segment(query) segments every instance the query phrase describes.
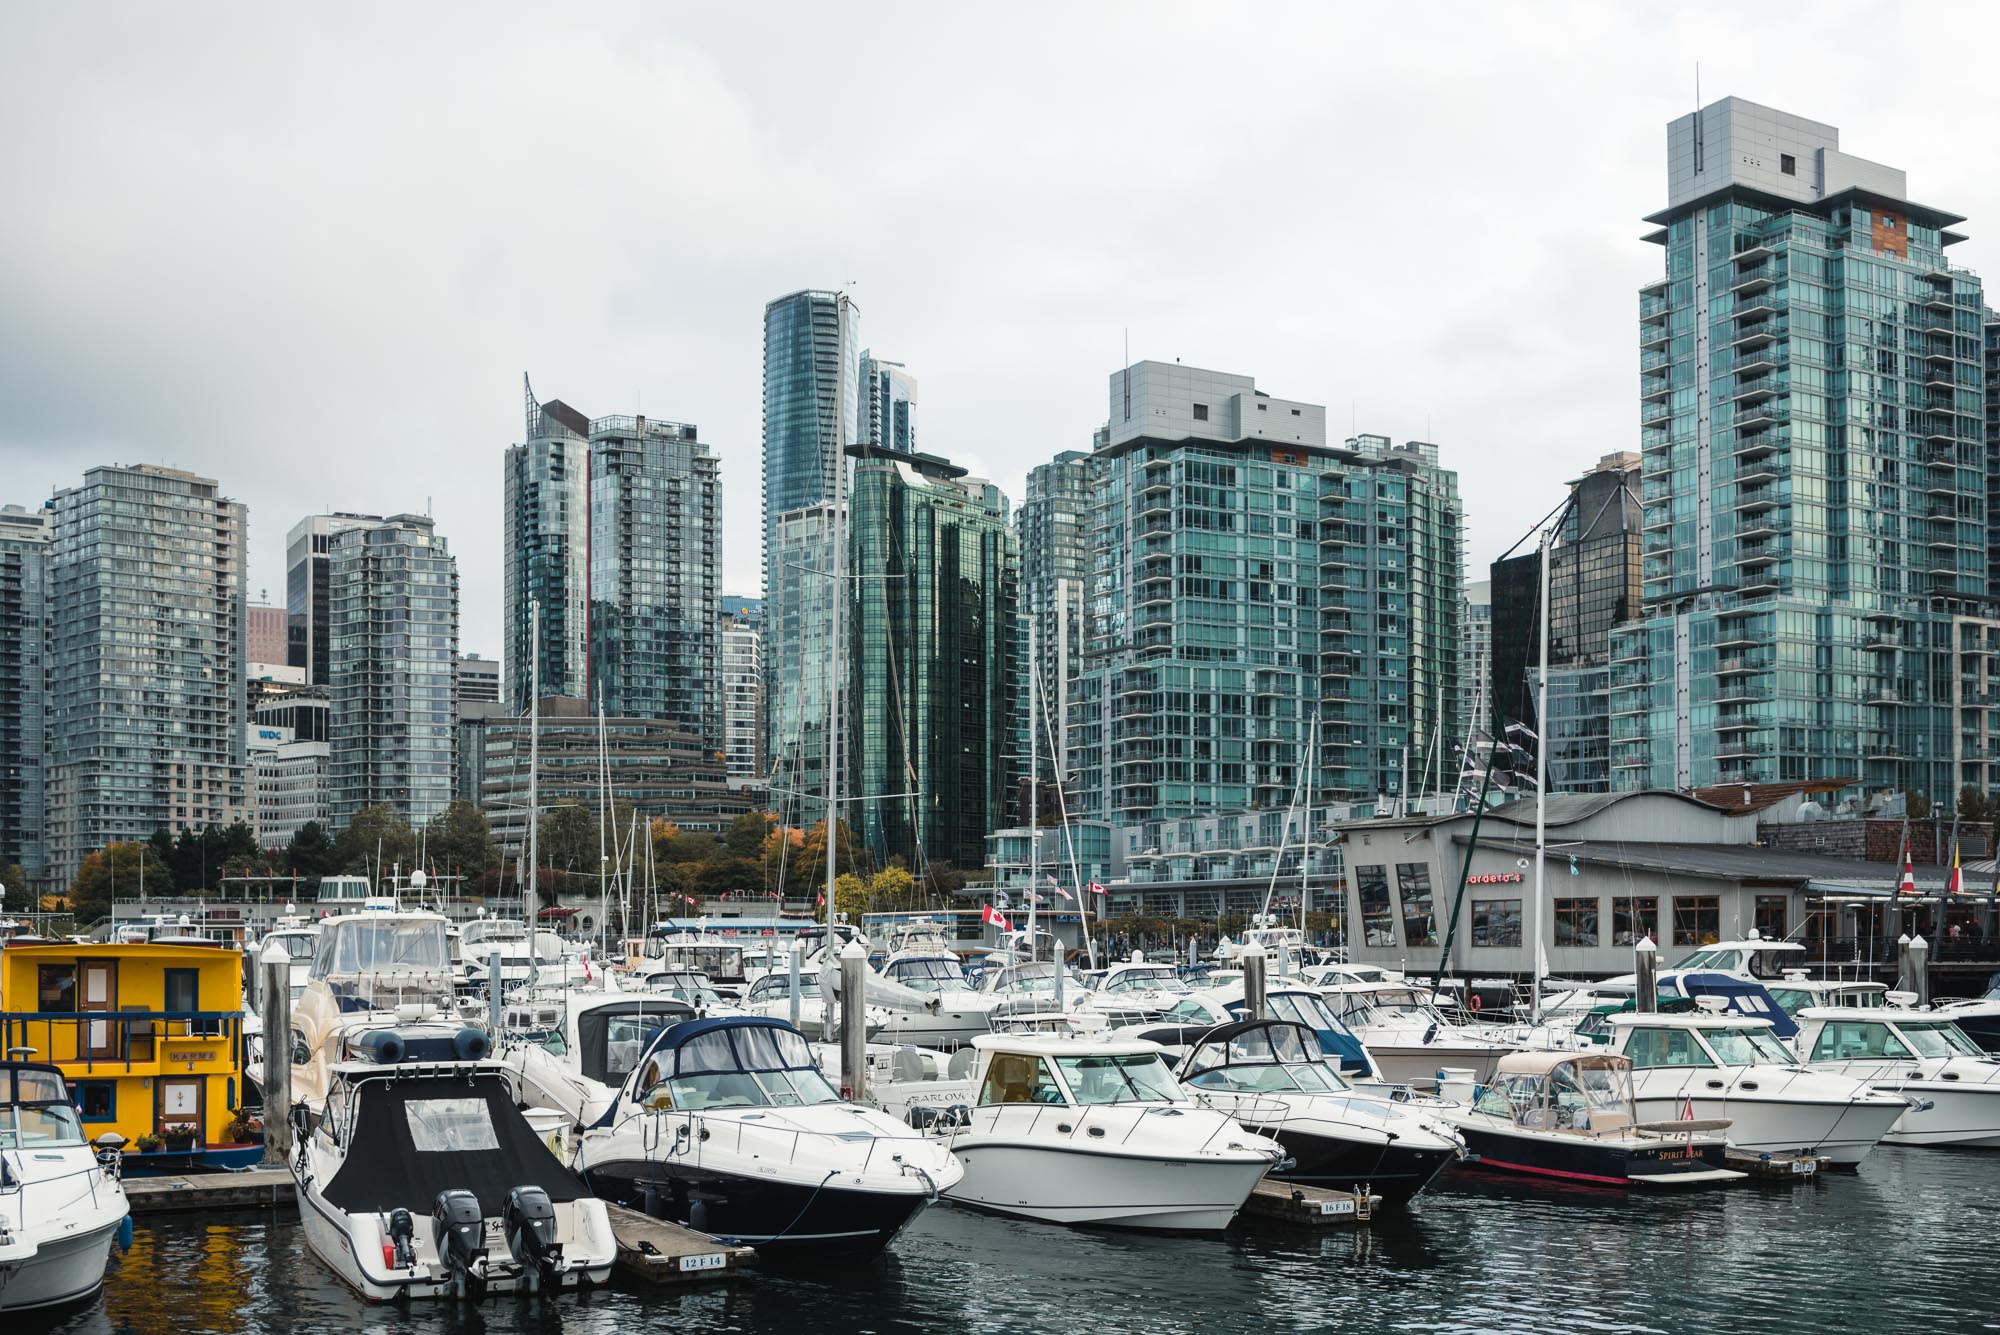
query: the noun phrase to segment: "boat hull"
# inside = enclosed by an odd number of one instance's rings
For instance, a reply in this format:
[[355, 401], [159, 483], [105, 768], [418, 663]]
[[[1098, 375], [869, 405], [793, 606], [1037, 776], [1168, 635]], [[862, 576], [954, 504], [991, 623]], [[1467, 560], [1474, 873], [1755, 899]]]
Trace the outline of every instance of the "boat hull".
[[87, 1299], [98, 1291], [123, 1215], [91, 1226], [91, 1228], [59, 1237], [40, 1240], [31, 1255], [12, 1260], [0, 1255], [0, 1312], [18, 1312], [51, 1308]]
[[[1872, 1102], [1823, 1103], [1799, 1101], [1763, 1101], [1738, 1097], [1705, 1099], [1693, 1098], [1694, 1119], [1729, 1121], [1728, 1142], [1737, 1149], [1751, 1154], [1803, 1152], [1828, 1159], [1834, 1166], [1855, 1167], [1886, 1135], [1905, 1112], [1904, 1108]], [[1642, 1092], [1636, 1099], [1637, 1116], [1641, 1122], [1667, 1122], [1682, 1118], [1687, 1103], [1679, 1093], [1650, 1096]]]
[[1475, 1082], [1485, 1083], [1491, 1080], [1500, 1060], [1510, 1049], [1497, 1047], [1459, 1048], [1447, 1044], [1379, 1046], [1363, 1036], [1363, 1040], [1378, 1069], [1380, 1080], [1387, 1085], [1403, 1084], [1428, 1090], [1437, 1086], [1439, 1069], [1448, 1068], [1472, 1071]]
[[867, 1258], [879, 1254], [932, 1199], [924, 1190], [866, 1191], [731, 1172], [716, 1167], [650, 1159], [611, 1159], [590, 1166], [586, 1178], [600, 1197], [717, 1237], [734, 1238], [772, 1259]]
[[1278, 1180], [1345, 1191], [1358, 1190], [1364, 1186], [1387, 1205], [1403, 1204], [1425, 1188], [1446, 1166], [1458, 1158], [1452, 1147], [1410, 1148], [1397, 1144], [1369, 1143], [1286, 1127], [1264, 1132], [1280, 1142], [1293, 1162], [1292, 1168], [1272, 1171], [1269, 1176]]
[[1700, 1181], [1706, 1172], [1726, 1169], [1726, 1144], [1717, 1138], [1697, 1139], [1691, 1144], [1669, 1141], [1639, 1145], [1620, 1140], [1601, 1140], [1586, 1136], [1541, 1135], [1509, 1133], [1461, 1123], [1460, 1128], [1479, 1169], [1610, 1187], [1673, 1185], [1672, 1178], [1684, 1175]]
[[1272, 1162], [1264, 1155], [1180, 1157], [1113, 1154], [1048, 1146], [961, 1138], [953, 1146], [966, 1175], [945, 1195], [954, 1202], [997, 1213], [1055, 1223], [1153, 1231], [1204, 1232], [1225, 1229]]
[[1884, 1144], [1923, 1147], [2000, 1148], [2000, 1085], [1955, 1086], [1936, 1079], [1875, 1085], [1879, 1088], [1931, 1104], [1928, 1108], [1910, 1108], [1883, 1139]]

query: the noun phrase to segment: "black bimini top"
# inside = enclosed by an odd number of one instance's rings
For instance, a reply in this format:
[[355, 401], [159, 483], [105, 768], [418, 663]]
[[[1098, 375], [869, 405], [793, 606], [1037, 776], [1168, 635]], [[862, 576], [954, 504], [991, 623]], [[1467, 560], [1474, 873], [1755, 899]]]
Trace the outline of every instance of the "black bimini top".
[[1197, 1040], [1184, 1065], [1188, 1074], [1231, 1065], [1268, 1065], [1287, 1062], [1298, 1063], [1317, 1061], [1320, 1057], [1320, 1045], [1317, 1035], [1305, 1026], [1286, 1020], [1257, 1019], [1240, 1021], [1213, 1027]]
[[514, 1106], [506, 1081], [493, 1075], [470, 1079], [443, 1074], [364, 1080], [357, 1089], [358, 1111], [341, 1166], [323, 1188], [325, 1200], [348, 1213], [374, 1213], [404, 1207], [419, 1215], [428, 1214], [439, 1192], [457, 1187], [475, 1192], [485, 1217], [501, 1215], [511, 1187], [531, 1184], [545, 1189], [553, 1202], [575, 1201], [587, 1195], [580, 1181], [558, 1161]]

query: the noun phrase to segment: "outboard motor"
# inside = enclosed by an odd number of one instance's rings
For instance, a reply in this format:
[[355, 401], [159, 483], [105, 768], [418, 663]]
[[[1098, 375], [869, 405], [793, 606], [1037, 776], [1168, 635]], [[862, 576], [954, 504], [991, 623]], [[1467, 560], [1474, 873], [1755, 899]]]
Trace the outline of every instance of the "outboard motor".
[[393, 1268], [405, 1269], [412, 1268], [415, 1264], [414, 1236], [415, 1226], [413, 1217], [408, 1209], [399, 1207], [390, 1213], [388, 1228], [390, 1243], [389, 1255], [385, 1258]]
[[563, 1247], [557, 1236], [557, 1222], [553, 1205], [546, 1190], [538, 1185], [520, 1185], [511, 1189], [503, 1218], [504, 1234], [512, 1257], [522, 1268], [526, 1288], [536, 1290], [556, 1287], [562, 1269]]
[[447, 1189], [437, 1195], [433, 1215], [434, 1246], [452, 1281], [454, 1296], [474, 1300], [483, 1296], [486, 1276], [487, 1254], [484, 1244], [484, 1219], [476, 1194], [464, 1189]]

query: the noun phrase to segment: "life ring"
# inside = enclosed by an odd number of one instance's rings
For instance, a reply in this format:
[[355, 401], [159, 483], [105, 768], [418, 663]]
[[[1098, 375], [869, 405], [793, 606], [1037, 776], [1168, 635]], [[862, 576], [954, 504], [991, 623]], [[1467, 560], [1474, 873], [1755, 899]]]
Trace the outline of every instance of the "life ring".
[[1472, 1013], [1477, 1014], [1481, 1008], [1481, 999], [1476, 992], [1469, 997], [1469, 1008]]

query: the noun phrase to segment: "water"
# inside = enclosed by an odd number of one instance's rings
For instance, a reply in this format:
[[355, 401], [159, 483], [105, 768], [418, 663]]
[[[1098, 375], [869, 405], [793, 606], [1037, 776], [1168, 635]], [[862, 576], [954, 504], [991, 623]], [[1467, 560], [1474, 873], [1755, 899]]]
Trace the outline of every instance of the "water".
[[1222, 1238], [1166, 1238], [1067, 1230], [997, 1219], [943, 1206], [926, 1213], [877, 1265], [826, 1274], [766, 1274], [738, 1284], [677, 1293], [624, 1286], [537, 1303], [502, 1298], [462, 1312], [440, 1305], [367, 1308], [313, 1258], [292, 1213], [155, 1218], [139, 1223], [132, 1252], [114, 1261], [102, 1298], [54, 1323], [8, 1323], [8, 1335], [253, 1331], [374, 1331], [453, 1335], [602, 1335], [651, 1329], [765, 1335], [811, 1332], [1147, 1332], [1159, 1335], [1222, 1335], [1229, 1332], [1687, 1332], [2000, 1329], [2000, 1153], [1880, 1149], [1855, 1173], [1800, 1187], [1747, 1185], [1685, 1197], [1611, 1193], [1449, 1173], [1404, 1216], [1368, 1227], [1310, 1233], [1240, 1225]]

